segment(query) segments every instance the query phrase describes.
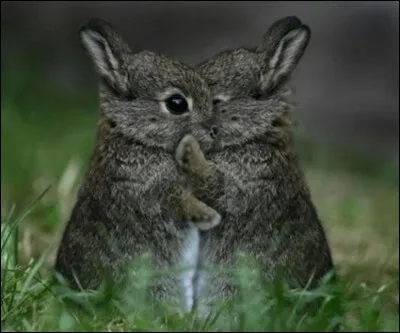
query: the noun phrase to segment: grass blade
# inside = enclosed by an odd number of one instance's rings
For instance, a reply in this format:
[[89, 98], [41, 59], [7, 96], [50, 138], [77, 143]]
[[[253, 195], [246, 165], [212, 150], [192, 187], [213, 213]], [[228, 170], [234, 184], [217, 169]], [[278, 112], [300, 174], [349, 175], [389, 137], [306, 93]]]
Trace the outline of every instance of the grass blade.
[[3, 238], [3, 233], [2, 236], [1, 252], [2, 256], [6, 245], [9, 240], [9, 239], [13, 234], [15, 230], [31, 211], [36, 204], [41, 200], [51, 187], [51, 185], [50, 185], [29, 205], [28, 206], [21, 215], [12, 222], [10, 224], [9, 221], [5, 222], [9, 224], [9, 229], [7, 233], [6, 231]]

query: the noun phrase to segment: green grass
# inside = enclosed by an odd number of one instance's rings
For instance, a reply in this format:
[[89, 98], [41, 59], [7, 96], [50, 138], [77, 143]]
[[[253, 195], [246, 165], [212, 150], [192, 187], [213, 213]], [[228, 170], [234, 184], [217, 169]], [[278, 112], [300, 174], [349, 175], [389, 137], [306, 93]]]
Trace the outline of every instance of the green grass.
[[[74, 294], [65, 289], [56, 288], [49, 283], [49, 270], [54, 260], [55, 249], [71, 209], [94, 142], [96, 127], [96, 99], [92, 94], [87, 97], [62, 95], [58, 92], [13, 73], [2, 86], [1, 191], [2, 240], [1, 247], [2, 269], [1, 297], [2, 303], [2, 331], [96, 331], [222, 331], [227, 329], [228, 318], [234, 320], [234, 329], [238, 331], [327, 331], [338, 319], [346, 331], [399, 331], [399, 325], [399, 254], [398, 169], [394, 166], [362, 156], [353, 151], [345, 151], [341, 148], [312, 144], [304, 140], [298, 140], [298, 149], [318, 211], [323, 221], [341, 278], [339, 289], [332, 290], [327, 284], [312, 293], [286, 290], [280, 286], [265, 286], [253, 281], [252, 272], [245, 264], [240, 271], [243, 290], [241, 300], [234, 307], [223, 310], [217, 319], [200, 322], [190, 316], [171, 313], [165, 307], [156, 307], [143, 297], [141, 286], [145, 285], [148, 272], [141, 266], [136, 267], [140, 273], [132, 280], [130, 289], [96, 295]], [[305, 314], [303, 310], [314, 298], [319, 298], [323, 304], [315, 314]], [[71, 299], [80, 301], [82, 308], [71, 307]], [[100, 306], [93, 306], [93, 299], [101, 300]]]
[[[264, 285], [257, 280], [255, 271], [249, 263], [248, 258], [242, 258], [239, 273], [240, 288], [239, 300], [234, 304], [221, 304], [219, 315], [199, 320], [191, 315], [171, 312], [165, 305], [151, 304], [143, 291], [148, 282], [149, 272], [147, 261], [134, 263], [135, 274], [129, 281], [129, 288], [106, 288], [96, 293], [73, 292], [49, 279], [48, 268], [44, 267], [48, 252], [44, 252], [40, 257], [23, 266], [19, 263], [18, 235], [26, 219], [33, 211], [43, 194], [18, 216], [12, 212], [3, 223], [1, 248], [2, 262], [2, 284], [1, 289], [2, 311], [2, 331], [169, 331], [282, 331], [329, 331], [339, 323], [345, 331], [398, 331], [398, 314], [387, 309], [387, 300], [393, 291], [393, 285], [388, 284], [378, 287], [370, 287], [364, 284], [353, 286], [347, 281], [335, 286], [323, 282], [318, 289], [311, 292], [303, 290], [288, 290], [278, 283], [270, 286]], [[316, 301], [321, 302], [317, 310], [311, 313], [306, 309]]]

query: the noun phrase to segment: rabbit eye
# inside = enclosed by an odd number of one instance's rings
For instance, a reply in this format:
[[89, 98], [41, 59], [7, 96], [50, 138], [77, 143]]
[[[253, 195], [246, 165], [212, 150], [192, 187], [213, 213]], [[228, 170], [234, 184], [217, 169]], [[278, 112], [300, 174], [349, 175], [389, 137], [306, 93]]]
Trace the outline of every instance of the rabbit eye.
[[262, 96], [259, 92], [255, 92], [252, 96], [252, 98], [256, 100], [260, 100], [262, 97]]
[[212, 102], [214, 106], [218, 105], [221, 101], [222, 100], [216, 98], [212, 100]]
[[173, 114], [179, 115], [185, 113], [189, 111], [188, 104], [187, 100], [182, 96], [178, 94], [174, 94], [167, 99], [165, 100], [165, 104], [169, 112]]

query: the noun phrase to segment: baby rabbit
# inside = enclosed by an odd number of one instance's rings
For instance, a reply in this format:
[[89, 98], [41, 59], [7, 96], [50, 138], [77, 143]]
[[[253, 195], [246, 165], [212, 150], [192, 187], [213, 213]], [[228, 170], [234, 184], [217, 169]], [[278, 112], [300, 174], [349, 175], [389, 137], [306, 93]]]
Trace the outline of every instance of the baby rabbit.
[[[186, 136], [178, 147], [178, 151], [186, 153], [176, 155], [180, 166], [197, 197], [222, 215], [222, 222], [213, 229], [201, 233], [201, 264], [203, 268], [200, 278], [204, 287], [203, 303], [233, 296], [237, 290], [233, 277], [206, 272], [205, 268], [235, 268], [237, 252], [244, 252], [256, 258], [265, 279], [269, 281], [280, 276], [291, 288], [315, 287], [319, 279], [333, 269], [333, 265], [330, 248], [309, 191], [308, 187], [291, 142], [291, 104], [286, 84], [308, 45], [311, 30], [296, 17], [287, 17], [275, 22], [264, 35], [262, 43], [255, 49], [242, 48], [223, 52], [197, 66], [198, 71], [206, 80], [212, 91], [215, 111], [218, 115], [219, 129], [213, 145], [202, 160], [197, 159], [195, 168], [184, 162], [190, 160], [190, 155], [199, 148], [192, 136]], [[201, 179], [195, 175], [199, 168], [207, 170]]]
[[[185, 134], [191, 133], [198, 143], [199, 153], [206, 152], [211, 148], [216, 132], [210, 91], [206, 83], [196, 71], [185, 65], [161, 55], [146, 51], [134, 54], [110, 24], [99, 19], [92, 19], [80, 32], [81, 39], [86, 50], [92, 59], [99, 78], [100, 117], [95, 148], [90, 163], [57, 252], [55, 270], [67, 280], [72, 288], [97, 289], [106, 275], [110, 274], [114, 282], [122, 281], [125, 275], [124, 268], [127, 262], [144, 253], [151, 253], [154, 268], [166, 268], [184, 264], [196, 264], [196, 257], [190, 253], [198, 241], [198, 229], [209, 229], [219, 224], [220, 216], [216, 211], [196, 198], [179, 173], [174, 156], [177, 144]], [[191, 291], [185, 287], [192, 277], [184, 275], [181, 283], [171, 276], [161, 277], [153, 288], [154, 297], [176, 301], [181, 292], [190, 308]], [[192, 167], [192, 172], [204, 178], [201, 168]]]

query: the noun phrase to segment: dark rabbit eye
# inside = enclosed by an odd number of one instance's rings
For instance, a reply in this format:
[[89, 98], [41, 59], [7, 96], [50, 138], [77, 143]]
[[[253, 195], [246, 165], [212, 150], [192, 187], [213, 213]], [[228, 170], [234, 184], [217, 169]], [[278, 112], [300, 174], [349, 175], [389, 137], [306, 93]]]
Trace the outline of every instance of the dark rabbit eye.
[[255, 92], [252, 97], [253, 99], [258, 100], [262, 98], [262, 96], [259, 92]]
[[182, 96], [178, 94], [174, 94], [167, 99], [165, 100], [166, 106], [169, 112], [173, 114], [179, 115], [189, 111], [188, 104], [187, 100]]
[[212, 100], [212, 102], [214, 106], [218, 105], [221, 101], [222, 100], [216, 98]]

